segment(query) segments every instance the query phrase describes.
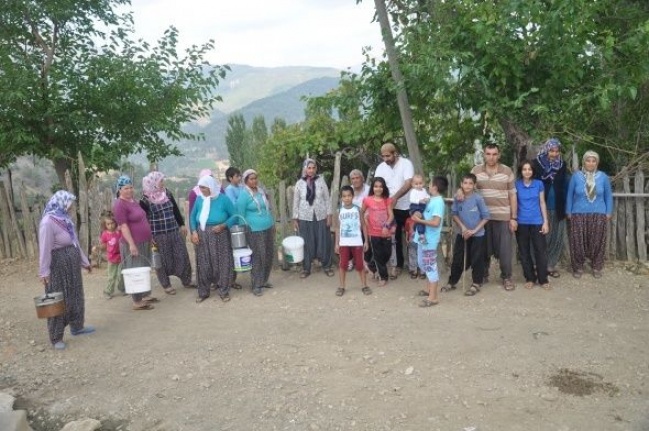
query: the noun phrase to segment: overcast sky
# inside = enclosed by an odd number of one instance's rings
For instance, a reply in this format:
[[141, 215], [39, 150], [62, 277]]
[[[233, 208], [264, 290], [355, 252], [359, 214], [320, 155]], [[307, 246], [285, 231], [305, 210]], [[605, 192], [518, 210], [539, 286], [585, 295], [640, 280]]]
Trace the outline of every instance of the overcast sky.
[[359, 65], [363, 62], [362, 48], [371, 45], [377, 58], [383, 50], [378, 22], [373, 24], [374, 0], [365, 0], [357, 5], [355, 0], [131, 0], [137, 34], [152, 43], [172, 24], [180, 31], [180, 42], [183, 46], [202, 43], [214, 38], [217, 49], [207, 58], [210, 62], [221, 64], [241, 64], [270, 67], [283, 66], [319, 66], [334, 67], [342, 69]]

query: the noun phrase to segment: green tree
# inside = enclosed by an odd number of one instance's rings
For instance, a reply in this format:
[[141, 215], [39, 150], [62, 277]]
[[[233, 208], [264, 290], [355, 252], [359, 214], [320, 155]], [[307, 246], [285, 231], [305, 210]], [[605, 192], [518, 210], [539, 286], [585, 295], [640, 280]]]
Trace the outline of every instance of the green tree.
[[0, 13], [0, 96], [0, 167], [7, 166], [19, 155], [32, 154], [52, 160], [61, 184], [65, 171], [73, 167], [80, 151], [91, 170], [105, 170], [118, 167], [121, 159], [135, 153], [146, 152], [150, 162], [156, 162], [167, 156], [182, 154], [173, 142], [201, 138], [198, 134], [184, 132], [181, 125], [208, 115], [220, 97], [214, 92], [219, 80], [225, 76], [227, 68], [206, 64], [203, 56], [213, 49], [213, 41], [178, 52], [178, 31], [171, 26], [154, 46], [133, 39], [133, 23], [131, 14], [119, 14], [115, 9], [129, 4], [129, 0], [73, 0], [62, 2], [36, 2], [25, 0], [6, 0]]
[[231, 166], [242, 167], [246, 166], [247, 150], [249, 146], [248, 140], [249, 136], [243, 114], [232, 114], [228, 119], [228, 127], [225, 140], [229, 155], [230, 164]]

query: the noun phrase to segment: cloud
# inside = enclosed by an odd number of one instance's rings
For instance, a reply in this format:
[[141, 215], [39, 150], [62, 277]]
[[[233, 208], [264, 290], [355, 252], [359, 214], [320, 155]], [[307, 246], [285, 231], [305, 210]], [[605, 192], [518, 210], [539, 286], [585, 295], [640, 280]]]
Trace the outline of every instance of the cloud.
[[372, 0], [365, 0], [357, 6], [354, 0], [244, 0], [219, 2], [203, 0], [132, 0], [137, 35], [153, 43], [171, 25], [179, 28], [181, 45], [199, 44], [213, 38], [216, 43], [216, 50], [209, 56], [209, 60], [220, 64], [231, 63], [270, 67], [294, 65], [321, 66], [344, 68], [357, 65], [363, 62], [362, 50], [363, 46], [373, 46], [376, 52], [382, 51], [379, 25], [371, 22], [374, 13]]

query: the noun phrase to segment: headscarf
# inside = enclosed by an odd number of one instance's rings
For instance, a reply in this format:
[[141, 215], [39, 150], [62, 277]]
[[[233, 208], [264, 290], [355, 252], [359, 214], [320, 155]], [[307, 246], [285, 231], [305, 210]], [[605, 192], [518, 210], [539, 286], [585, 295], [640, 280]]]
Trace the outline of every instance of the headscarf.
[[307, 176], [307, 168], [309, 164], [316, 164], [315, 160], [310, 158], [306, 158], [303, 163], [302, 170], [302, 178], [306, 183], [306, 199], [310, 206], [312, 206], [316, 195], [315, 182], [318, 178], [317, 174], [312, 177]]
[[[553, 181], [556, 174], [563, 166], [563, 161], [560, 154], [561, 142], [556, 138], [550, 138], [543, 145], [537, 157], [537, 161], [543, 170], [541, 173], [541, 179], [544, 181], [548, 180]], [[548, 154], [551, 149], [559, 149], [559, 154], [555, 160], [550, 160]]]
[[202, 204], [201, 211], [199, 215], [199, 223], [201, 230], [205, 230], [207, 221], [209, 216], [211, 204], [211, 200], [215, 199], [219, 196], [220, 192], [220, 185], [216, 179], [209, 175], [205, 175], [200, 178], [198, 182], [197, 187], [207, 187], [210, 191], [210, 195], [206, 196], [201, 193], [200, 195], [203, 199]]
[[75, 245], [78, 246], [74, 225], [69, 215], [68, 210], [72, 204], [76, 201], [76, 196], [64, 190], [59, 190], [50, 198], [45, 207], [43, 214], [42, 216], [49, 215], [55, 223], [67, 231]]
[[[213, 174], [212, 170], [208, 169], [202, 169], [199, 173], [198, 177], [199, 181], [202, 177], [207, 176], [213, 176]], [[197, 196], [200, 196], [201, 194], [200, 190], [198, 185], [197, 185], [192, 189]]]
[[133, 185], [133, 183], [130, 177], [126, 175], [121, 175], [118, 179], [116, 185], [116, 196], [119, 197], [119, 192], [121, 188], [127, 185]]
[[166, 188], [161, 185], [165, 177], [161, 172], [153, 171], [144, 177], [142, 181], [143, 187], [143, 193], [152, 204], [162, 204], [168, 201], [169, 199], [167, 195]]
[[[258, 175], [254, 169], [248, 169], [243, 173], [242, 178], [243, 183], [245, 188], [250, 195], [257, 208], [258, 211], [261, 215], [262, 209], [261, 205], [262, 201], [268, 211], [269, 210], [269, 206], [266, 194], [258, 189], [256, 194], [246, 183], [247, 178], [251, 175]], [[261, 195], [261, 202], [259, 201], [258, 196]]]
[[591, 172], [585, 169], [585, 163], [586, 159], [591, 157], [595, 158], [598, 164], [600, 159], [598, 154], [594, 151], [590, 150], [585, 152], [582, 158], [582, 172], [585, 177], [585, 191], [588, 201], [592, 203], [595, 201], [597, 193], [596, 190], [596, 182], [595, 178], [597, 171], [597, 169]]

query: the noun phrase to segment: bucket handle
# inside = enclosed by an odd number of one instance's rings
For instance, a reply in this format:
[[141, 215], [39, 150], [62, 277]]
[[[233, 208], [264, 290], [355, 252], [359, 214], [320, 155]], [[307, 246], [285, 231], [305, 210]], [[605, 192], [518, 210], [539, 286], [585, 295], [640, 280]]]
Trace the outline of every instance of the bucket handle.
[[244, 226], [249, 226], [249, 225], [247, 221], [242, 215], [236, 214], [232, 216], [234, 217], [239, 218], [244, 221]]
[[[145, 256], [141, 254], [138, 254], [137, 258], [141, 258], [148, 262], [150, 267], [151, 266], [152, 266], [151, 260], [150, 260]], [[132, 262], [134, 257], [133, 255], [129, 253], [128, 255], [124, 257], [124, 261], [126, 261], [126, 259], [130, 259], [131, 264]]]
[[[41, 297], [38, 298], [38, 299], [41, 303], [46, 301], [48, 300], [55, 299], [55, 297], [54, 296], [50, 296], [52, 292], [45, 292], [45, 294]], [[46, 291], [48, 289], [49, 283], [46, 283], [45, 286]], [[56, 291], [55, 293], [57, 293]]]

